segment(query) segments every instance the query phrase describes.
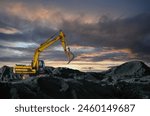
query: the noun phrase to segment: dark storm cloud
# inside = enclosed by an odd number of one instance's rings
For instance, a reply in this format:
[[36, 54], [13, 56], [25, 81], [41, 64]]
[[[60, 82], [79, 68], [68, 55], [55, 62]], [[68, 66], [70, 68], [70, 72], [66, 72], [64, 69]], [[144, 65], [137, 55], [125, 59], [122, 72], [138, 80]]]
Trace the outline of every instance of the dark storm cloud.
[[[27, 27], [23, 29], [21, 29], [23, 27], [20, 25], [15, 25], [15, 22], [21, 23], [23, 22], [22, 20], [18, 18], [19, 19], [17, 19], [14, 21], [10, 20], [9, 22], [10, 24], [8, 27], [7, 23], [3, 23], [3, 27], [1, 27], [6, 29], [8, 28], [12, 28], [19, 29], [21, 32], [22, 30], [22, 33], [18, 33], [10, 34], [0, 33], [0, 40], [3, 40], [13, 42], [17, 41], [24, 42], [37, 42], [41, 40], [42, 42], [41, 38], [44, 38], [44, 34], [47, 35], [48, 33], [48, 31], [46, 30], [49, 30], [49, 34], [51, 32], [50, 29], [44, 29], [43, 28], [32, 25], [29, 24], [31, 23], [29, 21], [28, 24], [24, 24], [26, 25], [30, 25]], [[34, 28], [36, 29], [31, 29], [30, 31], [30, 28]], [[44, 33], [46, 33], [47, 31], [47, 34]], [[1, 17], [0, 19], [1, 21]], [[26, 30], [27, 28], [27, 32]]]
[[110, 1], [102, 0], [34, 0], [30, 1], [24, 0], [4, 0], [6, 1], [2, 3], [23, 3], [31, 7], [33, 7], [37, 6], [42, 5], [45, 7], [54, 7], [58, 9], [61, 8], [71, 11], [81, 13], [81, 12], [88, 13], [99, 14], [97, 15], [107, 14], [107, 12], [110, 16], [111, 14], [119, 16], [118, 15], [118, 13], [121, 17], [121, 15], [125, 16], [123, 15], [127, 16], [144, 12], [148, 12], [150, 10], [149, 3], [150, 5], [150, 1], [148, 0], [143, 0], [145, 1], [139, 0], [108, 0]]
[[[107, 14], [103, 16], [98, 16], [100, 17], [99, 21], [93, 20], [92, 23], [84, 23], [83, 19], [84, 17], [84, 13], [77, 18], [70, 20], [66, 20], [63, 11], [57, 12], [59, 16], [55, 19], [59, 19], [61, 15], [61, 23], [59, 26], [60, 29], [63, 29], [66, 34], [67, 42], [72, 45], [91, 46], [95, 48], [95, 51], [92, 51], [91, 53], [103, 48], [103, 47], [107, 47], [117, 49], [126, 49], [126, 48], [131, 50], [133, 54], [137, 54], [136, 58], [145, 59], [150, 62], [150, 53], [149, 48], [150, 50], [150, 15], [148, 12], [149, 7], [148, 6], [148, 1], [142, 2], [140, 1], [136, 2], [126, 0], [132, 4], [130, 7], [135, 3], [137, 10], [135, 14], [137, 14], [139, 10], [142, 12], [147, 12], [141, 14], [123, 17], [115, 18], [109, 17]], [[8, 13], [4, 11], [0, 11], [0, 28], [4, 28], [6, 29], [13, 28], [18, 30], [22, 33], [6, 34], [8, 33], [0, 33], [0, 41], [15, 42], [34, 42], [40, 44], [46, 40], [50, 36], [54, 34], [55, 30], [49, 25], [43, 25], [42, 21], [39, 19], [32, 21], [27, 18], [23, 18], [22, 15], [15, 15]], [[121, 60], [125, 58], [128, 59], [128, 54], [124, 53], [111, 53], [106, 55], [100, 56], [96, 56], [92, 58], [90, 57], [92, 61], [98, 61], [110, 58], [116, 60]], [[0, 46], [1, 49], [7, 49], [17, 50], [28, 53], [27, 57], [21, 56], [17, 59], [14, 58], [14, 61], [18, 60], [19, 58], [23, 60], [31, 60], [35, 48], [26, 48], [10, 47], [6, 45], [4, 46]], [[45, 51], [46, 60], [47, 58], [58, 59], [64, 59], [64, 54], [60, 52], [56, 51], [54, 55], [51, 50], [52, 54]], [[44, 2], [44, 3], [40, 0], [36, 1], [36, 5], [34, 6], [35, 1], [27, 2], [23, 0], [27, 7], [32, 11], [32, 5], [33, 7], [33, 11], [35, 10], [34, 7], [39, 5], [40, 1], [44, 5], [50, 3], [49, 1]], [[110, 3], [113, 8], [118, 9], [114, 6], [119, 6], [118, 4], [114, 5], [113, 2], [107, 3], [103, 1], [105, 5]], [[9, 57], [1, 57], [1, 61], [12, 59]], [[84, 53], [79, 51], [75, 53], [78, 55]], [[16, 3], [20, 0], [12, 0]], [[126, 11], [128, 7], [123, 7]], [[100, 3], [99, 0], [97, 0], [97, 3]], [[101, 10], [98, 8], [97, 12]], [[53, 16], [57, 15], [55, 12]], [[111, 13], [111, 7], [109, 11]], [[89, 5], [90, 9], [92, 7]], [[81, 7], [84, 4], [82, 3]], [[86, 7], [88, 8], [88, 4]], [[134, 6], [132, 10], [134, 10]], [[48, 20], [44, 20], [45, 22]], [[50, 20], [54, 17], [51, 18]]]
[[[13, 42], [17, 41], [24, 42], [32, 42], [39, 43], [39, 44], [43, 42], [53, 34], [57, 32], [50, 28], [52, 27], [48, 25], [43, 26], [41, 20], [37, 19], [33, 21], [32, 21], [27, 18], [23, 18], [22, 16], [14, 15], [8, 12], [4, 11], [0, 11], [0, 28], [6, 29], [10, 29], [13, 28], [21, 32], [19, 33], [9, 34], [0, 32], [0, 40], [3, 40]], [[34, 17], [34, 14], [33, 15]]]
[[22, 17], [15, 16], [11, 14], [6, 12], [5, 10], [3, 11], [2, 9], [0, 12], [0, 26], [5, 27], [11, 27], [19, 29], [23, 29], [29, 27], [27, 26], [31, 25], [31, 21], [30, 23], [28, 20], [20, 18]]
[[122, 61], [123, 59], [127, 60], [131, 60], [132, 58], [129, 57], [129, 54], [125, 53], [108, 53], [110, 54], [105, 54], [101, 56], [94, 57], [93, 56], [92, 61], [99, 61], [110, 60], [114, 61], [112, 60], [117, 61]]
[[[68, 42], [73, 45], [75, 44], [85, 46], [92, 46], [96, 48], [107, 47], [118, 49], [123, 49], [127, 48], [131, 50], [133, 53], [137, 54], [137, 57], [149, 60], [150, 38], [150, 14], [139, 14], [141, 15], [132, 16], [134, 17], [124, 18], [112, 19], [106, 16], [101, 17], [99, 21], [91, 24], [85, 24], [81, 23], [79, 19], [72, 21], [64, 20], [61, 27], [64, 31], [66, 33]], [[9, 18], [9, 26], [3, 19], [2, 27], [11, 27], [22, 30], [22, 33], [10, 34], [8, 34], [0, 33], [0, 40], [3, 40], [11, 42], [16, 42], [20, 41], [27, 42], [35, 42], [39, 44], [43, 42], [50, 36], [48, 35], [52, 35], [55, 31], [49, 28], [38, 25], [38, 22], [31, 24], [30, 21], [27, 21], [17, 17], [16, 20], [11, 20], [11, 18]], [[97, 61], [97, 59], [106, 59], [111, 57], [112, 59], [116, 56], [112, 56], [108, 55], [107, 56], [103, 56], [92, 58], [93, 61]], [[34, 50], [32, 49], [24, 48], [26, 49], [16, 47], [11, 49], [29, 52], [34, 52]], [[22, 28], [23, 23], [28, 25], [30, 26], [28, 27], [33, 29], [29, 31], [23, 31], [27, 29], [26, 28]], [[21, 23], [21, 25], [16, 25], [17, 21]], [[79, 52], [75, 54], [78, 54], [83, 53], [78, 51]], [[124, 59], [124, 57], [121, 57], [120, 60]], [[122, 56], [123, 55], [121, 53], [120, 56]], [[10, 48], [9, 45], [8, 48]]]
[[148, 55], [149, 57], [150, 53], [150, 50], [149, 52], [150, 46], [150, 14], [146, 13], [147, 14], [140, 14], [132, 17], [124, 18], [112, 19], [105, 16], [102, 17], [99, 22], [92, 24], [82, 24], [77, 20], [73, 22], [70, 22], [64, 21], [64, 23], [62, 26], [62, 27], [68, 34], [68, 38], [72, 38], [70, 40], [71, 42], [69, 43], [73, 44], [84, 45], [93, 46], [97, 48], [100, 47], [111, 47], [117, 49], [125, 49], [127, 48], [131, 50], [132, 52], [137, 54], [141, 58]]
[[27, 61], [31, 61], [31, 58], [29, 57], [21, 57], [23, 58], [17, 57], [0, 57], [0, 61], [3, 62], [16, 62]]

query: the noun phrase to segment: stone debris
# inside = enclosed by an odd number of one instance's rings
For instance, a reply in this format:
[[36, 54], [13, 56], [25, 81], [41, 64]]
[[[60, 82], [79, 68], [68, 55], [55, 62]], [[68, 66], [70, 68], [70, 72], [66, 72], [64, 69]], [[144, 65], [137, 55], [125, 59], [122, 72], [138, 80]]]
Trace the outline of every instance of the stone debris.
[[25, 99], [29, 98], [32, 99], [68, 99], [129, 99], [149, 99], [150, 97], [150, 69], [146, 64], [141, 61], [131, 61], [118, 66], [112, 68], [107, 71], [103, 72], [82, 72], [80, 71], [67, 68], [63, 68], [59, 67], [60, 68], [46, 67], [45, 70], [45, 74], [41, 76], [34, 76], [27, 78], [23, 80], [21, 75], [15, 74], [13, 73], [13, 69], [12, 67], [4, 66], [0, 69], [0, 91], [1, 93], [0, 98]]

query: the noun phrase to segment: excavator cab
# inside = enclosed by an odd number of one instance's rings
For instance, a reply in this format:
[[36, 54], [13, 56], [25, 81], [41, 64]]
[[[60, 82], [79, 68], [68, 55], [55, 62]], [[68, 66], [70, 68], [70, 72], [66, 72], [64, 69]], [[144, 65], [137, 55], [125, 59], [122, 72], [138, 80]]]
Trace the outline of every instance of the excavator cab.
[[39, 68], [37, 73], [42, 74], [46, 71], [44, 71], [45, 67], [45, 62], [43, 60], [39, 60]]
[[[39, 60], [39, 66], [38, 64], [39, 71], [44, 69], [45, 68], [45, 64], [44, 60]], [[31, 66], [33, 66], [33, 61], [32, 59]]]
[[43, 60], [39, 60], [39, 68], [45, 68], [45, 62]]

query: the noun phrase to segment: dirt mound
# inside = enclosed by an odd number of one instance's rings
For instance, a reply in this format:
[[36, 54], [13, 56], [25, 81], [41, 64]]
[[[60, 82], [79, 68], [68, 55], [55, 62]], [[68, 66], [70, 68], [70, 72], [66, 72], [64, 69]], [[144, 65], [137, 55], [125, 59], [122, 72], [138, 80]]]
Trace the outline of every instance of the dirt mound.
[[135, 99], [142, 98], [150, 98], [150, 68], [144, 63], [140, 61], [131, 61], [133, 62], [128, 62], [116, 67], [104, 72], [99, 73], [93, 72], [83, 72], [76, 70], [65, 68], [60, 68], [46, 67], [45, 71], [45, 75], [41, 76], [33, 76], [24, 80], [19, 79], [19, 75], [13, 74], [12, 69], [11, 67], [6, 66], [2, 67], [1, 73], [0, 88], [0, 94], [1, 92], [0, 98], [11, 98], [18, 99], [16, 98], [27, 99], [27, 98], [34, 99], [40, 98], [45, 99], [51, 99], [49, 98], [58, 99], [67, 99], [65, 98], [72, 99], [101, 99], [105, 98], [103, 99], [125, 98], [123, 99], [130, 98], [137, 98]]
[[150, 75], [150, 69], [144, 62], [140, 61], [130, 61], [132, 62], [127, 62], [119, 66], [113, 68], [106, 72], [107, 75], [114, 76], [134, 76], [139, 77], [143, 76]]

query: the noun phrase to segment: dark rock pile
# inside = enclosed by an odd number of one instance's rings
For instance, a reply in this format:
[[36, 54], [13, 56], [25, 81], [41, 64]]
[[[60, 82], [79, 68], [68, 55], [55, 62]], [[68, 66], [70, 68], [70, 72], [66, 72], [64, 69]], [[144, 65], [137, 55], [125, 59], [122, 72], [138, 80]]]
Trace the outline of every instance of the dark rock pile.
[[4, 66], [3, 66], [0, 71], [0, 81], [5, 81], [9, 82], [7, 81], [21, 80], [22, 77], [20, 76], [22, 75], [16, 74], [13, 73], [13, 68], [12, 67]]
[[115, 76], [120, 76], [118, 77], [123, 76], [129, 76], [140, 77], [148, 75], [150, 75], [150, 69], [146, 64], [141, 61], [130, 61], [132, 62], [128, 62], [123, 64], [119, 66], [117, 66], [107, 71], [106, 70], [106, 75]]
[[98, 73], [94, 72], [79, 72], [81, 71], [65, 68], [60, 68], [46, 67], [45, 70], [45, 75], [39, 76], [33, 76], [28, 78], [24, 80], [21, 80], [21, 76], [12, 73], [12, 68], [5, 66], [5, 71], [3, 67], [0, 73], [0, 94], [1, 92], [0, 98], [15, 98], [13, 99], [22, 98], [26, 99], [29, 98], [47, 98], [62, 99], [73, 99], [71, 98], [80, 99], [92, 99], [90, 98], [97, 99], [135, 99], [150, 98], [150, 69], [147, 65], [140, 61], [131, 61], [133, 62], [128, 62], [121, 65], [113, 68], [107, 71]]

